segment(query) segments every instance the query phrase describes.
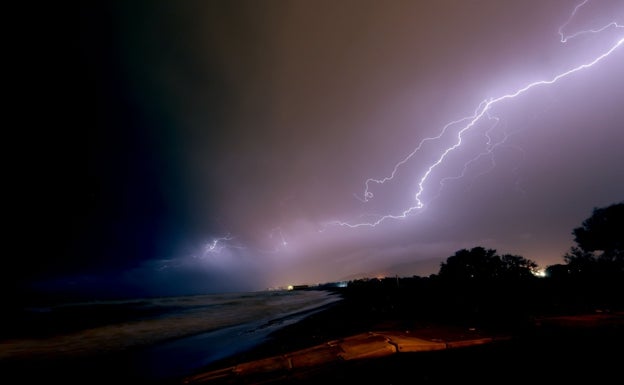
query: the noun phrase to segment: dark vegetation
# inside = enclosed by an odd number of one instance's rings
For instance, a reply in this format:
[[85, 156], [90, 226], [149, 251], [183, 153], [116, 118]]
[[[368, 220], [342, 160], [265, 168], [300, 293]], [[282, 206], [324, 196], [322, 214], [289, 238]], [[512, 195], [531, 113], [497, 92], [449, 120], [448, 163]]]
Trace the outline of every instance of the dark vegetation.
[[441, 264], [439, 273], [426, 277], [391, 277], [380, 279], [363, 279], [352, 281], [341, 291], [348, 302], [353, 302], [353, 306], [363, 312], [362, 318], [373, 319], [428, 320], [438, 322], [449, 321], [469, 325], [493, 328], [500, 327], [521, 327], [538, 316], [620, 311], [624, 305], [624, 202], [601, 208], [595, 208], [591, 216], [584, 221], [581, 226], [573, 230], [576, 245], [563, 257], [565, 263], [547, 267], [543, 276], [536, 271], [537, 263], [518, 255], [499, 254], [494, 250], [479, 246], [458, 251]]

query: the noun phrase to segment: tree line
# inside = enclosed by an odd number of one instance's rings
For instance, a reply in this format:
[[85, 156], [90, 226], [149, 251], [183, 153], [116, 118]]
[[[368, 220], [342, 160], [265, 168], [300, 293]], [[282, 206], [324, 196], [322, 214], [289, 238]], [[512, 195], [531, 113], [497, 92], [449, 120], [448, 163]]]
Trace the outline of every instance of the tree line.
[[496, 250], [480, 246], [459, 250], [442, 262], [438, 273], [425, 277], [368, 278], [351, 281], [342, 292], [346, 299], [358, 304], [366, 312], [362, 316], [386, 318], [392, 316], [408, 319], [415, 317], [442, 318], [465, 322], [509, 326], [510, 322], [521, 323], [536, 315], [620, 310], [624, 308], [624, 201], [606, 207], [594, 208], [591, 215], [572, 231], [575, 244], [563, 257], [563, 263], [548, 266], [542, 275], [538, 274], [536, 262], [521, 256], [506, 254], [499, 255]]

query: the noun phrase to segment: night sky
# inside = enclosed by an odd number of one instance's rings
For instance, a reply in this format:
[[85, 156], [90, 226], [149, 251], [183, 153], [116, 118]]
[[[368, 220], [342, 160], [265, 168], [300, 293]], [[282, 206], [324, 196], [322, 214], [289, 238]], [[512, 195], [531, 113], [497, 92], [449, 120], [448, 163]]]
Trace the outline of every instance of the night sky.
[[6, 164], [13, 169], [15, 200], [8, 203], [18, 213], [10, 224], [18, 235], [8, 240], [19, 249], [7, 257], [2, 281], [21, 290], [94, 296], [159, 295], [255, 290], [294, 284], [311, 284], [370, 276], [426, 276], [439, 271], [439, 263], [460, 249], [481, 246], [534, 260], [542, 267], [563, 262], [563, 255], [574, 245], [572, 232], [594, 209], [624, 200], [624, 1], [607, 0], [581, 1], [555, 0], [507, 1], [494, 0], [394, 1], [229, 1], [155, 1], [81, 2], [75, 7], [28, 23], [46, 25], [35, 33], [23, 26], [25, 42], [21, 47], [26, 70], [14, 95], [22, 106], [18, 155]]

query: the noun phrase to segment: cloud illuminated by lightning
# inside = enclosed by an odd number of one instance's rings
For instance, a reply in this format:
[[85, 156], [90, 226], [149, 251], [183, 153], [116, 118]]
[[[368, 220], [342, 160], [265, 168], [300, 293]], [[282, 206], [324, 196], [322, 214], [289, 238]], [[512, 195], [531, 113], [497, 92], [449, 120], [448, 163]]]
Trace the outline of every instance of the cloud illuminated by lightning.
[[213, 239], [204, 246], [203, 255], [214, 253], [218, 253], [222, 251], [226, 246], [226, 242], [233, 240], [234, 238], [228, 235], [227, 236], [216, 238]]
[[288, 243], [284, 234], [281, 228], [282, 227], [278, 227], [274, 229], [269, 233], [269, 238], [273, 238], [276, 233], [279, 238], [279, 246], [277, 247], [284, 247], [288, 246]]
[[[365, 182], [365, 189], [362, 197], [357, 198], [363, 202], [367, 202], [375, 197], [370, 190], [372, 184], [379, 185], [393, 181], [400, 168], [404, 165], [420, 151], [425, 143], [441, 139], [449, 129], [457, 129], [454, 143], [450, 146], [442, 149], [437, 157], [426, 169], [418, 181], [413, 204], [397, 214], [388, 214], [382, 215], [370, 222], [355, 222], [333, 221], [328, 224], [353, 228], [364, 227], [374, 227], [387, 220], [394, 219], [404, 219], [424, 208], [425, 206], [422, 196], [425, 191], [426, 185], [433, 171], [444, 163], [448, 155], [462, 146], [465, 134], [474, 128], [485, 118], [491, 119], [490, 113], [493, 107], [502, 102], [513, 99], [535, 88], [554, 84], [578, 72], [591, 68], [609, 56], [624, 44], [624, 38], [621, 38], [608, 49], [589, 61], [560, 73], [548, 79], [536, 81], [527, 84], [523, 87], [504, 95], [483, 100], [476, 108], [472, 115], [453, 121], [444, 126], [438, 135], [423, 139], [414, 150], [396, 164], [389, 175], [380, 179], [369, 178]], [[566, 28], [574, 18], [579, 10], [590, 1], [585, 0], [574, 8], [568, 19], [558, 30], [562, 43], [582, 35], [600, 33], [610, 28], [620, 29], [624, 27], [616, 22], [611, 22], [599, 28], [583, 30], [570, 34], [564, 32]], [[480, 156], [486, 154], [479, 154], [465, 165], [466, 168]], [[490, 146], [486, 152], [491, 152], [495, 146]]]
[[[325, 232], [329, 226], [337, 226], [349, 228], [375, 227], [388, 220], [400, 220], [421, 212], [426, 206], [423, 195], [431, 189], [438, 188], [427, 203], [436, 198], [447, 182], [462, 178], [467, 174], [469, 168], [482, 159], [490, 157], [490, 167], [479, 176], [495, 168], [494, 152], [503, 147], [512, 148], [524, 155], [523, 149], [508, 143], [509, 137], [515, 133], [504, 132], [502, 138], [495, 138], [490, 134], [500, 123], [499, 118], [493, 114], [493, 108], [505, 101], [510, 101], [536, 88], [552, 85], [580, 72], [594, 67], [624, 45], [624, 38], [620, 38], [612, 45], [583, 64], [574, 66], [547, 79], [530, 82], [520, 88], [497, 97], [488, 98], [478, 103], [472, 114], [449, 122], [441, 128], [438, 134], [421, 140], [415, 148], [395, 164], [389, 174], [381, 178], [369, 178], [365, 181], [363, 194], [353, 194], [361, 203], [367, 203], [374, 199], [373, 187], [393, 182], [399, 171], [428, 145], [434, 144], [450, 136], [455, 139], [450, 145], [441, 149], [431, 162], [424, 167], [424, 171], [416, 180], [416, 190], [413, 194], [413, 204], [395, 213], [370, 213], [361, 215], [349, 221], [334, 220], [326, 223], [318, 232]], [[435, 170], [443, 166], [449, 155], [461, 148], [464, 143], [465, 136], [468, 132], [481, 126], [486, 121], [493, 123], [484, 131], [485, 148], [466, 162], [458, 174], [441, 178], [437, 187], [430, 187], [430, 177]], [[255, 254], [274, 254], [285, 250], [294, 245], [288, 242], [282, 227], [274, 227], [268, 234], [268, 242], [276, 246], [265, 248], [247, 248], [240, 243], [233, 243], [234, 237], [228, 235], [214, 238], [203, 246], [202, 255], [194, 258], [203, 258], [209, 255], [221, 253], [225, 249], [246, 249]], [[584, 0], [573, 8], [567, 19], [557, 30], [560, 42], [565, 44], [574, 39], [593, 34], [600, 34], [610, 29], [621, 30], [624, 26], [615, 21], [609, 22], [597, 28], [568, 32], [570, 25], [590, 0]]]

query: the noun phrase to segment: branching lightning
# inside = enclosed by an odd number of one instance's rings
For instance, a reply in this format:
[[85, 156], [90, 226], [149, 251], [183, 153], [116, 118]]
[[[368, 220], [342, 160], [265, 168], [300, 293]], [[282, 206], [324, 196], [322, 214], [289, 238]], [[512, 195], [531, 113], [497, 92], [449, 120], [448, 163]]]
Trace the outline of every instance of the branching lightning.
[[234, 239], [234, 238], [228, 235], [227, 236], [215, 238], [209, 242], [204, 246], [203, 255], [215, 253], [220, 253], [223, 249], [227, 247], [225, 243]]
[[619, 24], [614, 21], [609, 23], [605, 25], [600, 28], [595, 29], [581, 30], [567, 36], [564, 31], [574, 18], [579, 10], [581, 8], [587, 4], [591, 0], [584, 0], [574, 8], [569, 17], [564, 24], [561, 25], [558, 31], [560, 38], [561, 43], [565, 43], [569, 40], [576, 37], [587, 34], [593, 34], [602, 32], [610, 28], [624, 28], [624, 25]]
[[[523, 149], [508, 143], [508, 139], [515, 133], [504, 132], [503, 137], [494, 138], [491, 133], [501, 122], [493, 113], [493, 108], [506, 101], [510, 101], [536, 88], [549, 86], [561, 81], [577, 73], [594, 67], [624, 45], [624, 36], [596, 56], [582, 64], [572, 67], [547, 79], [531, 82], [516, 90], [499, 96], [486, 99], [477, 104], [471, 115], [451, 121], [442, 127], [437, 135], [422, 139], [413, 150], [395, 164], [388, 175], [381, 178], [369, 178], [365, 180], [363, 193], [353, 195], [364, 204], [376, 198], [372, 190], [376, 186], [393, 182], [401, 169], [416, 158], [424, 149], [425, 145], [431, 145], [450, 137], [452, 141], [450, 145], [441, 149], [429, 164], [424, 164], [422, 174], [415, 178], [412, 204], [405, 208], [394, 213], [364, 214], [349, 221], [336, 220], [324, 224], [319, 233], [325, 232], [328, 226], [337, 226], [350, 228], [375, 227], [389, 220], [400, 220], [421, 212], [429, 202], [437, 198], [445, 183], [467, 176], [468, 169], [483, 158], [489, 157], [491, 164], [489, 169], [479, 175], [487, 172], [496, 166], [493, 153], [502, 147], [512, 148], [524, 154]], [[466, 134], [477, 127], [482, 127], [483, 121], [490, 121], [491, 125], [485, 129], [484, 135], [486, 142], [483, 149], [465, 163], [463, 168], [455, 175], [440, 178], [437, 192], [430, 193], [430, 179], [435, 170], [443, 166], [449, 155], [461, 148], [464, 143]], [[624, 26], [615, 21], [609, 22], [597, 28], [571, 32], [567, 31], [577, 15], [591, 0], [582, 0], [572, 11], [557, 31], [561, 43], [567, 43], [572, 39], [587, 35], [603, 33], [609, 29], [622, 30]], [[234, 237], [227, 235], [213, 239], [203, 246], [201, 256], [194, 258], [201, 258], [220, 253], [225, 249], [249, 249], [239, 244], [233, 244]], [[276, 227], [268, 232], [269, 243], [276, 246], [263, 249], [257, 248], [250, 249], [253, 253], [272, 254], [288, 249], [289, 244], [281, 227]], [[425, 192], [434, 198], [424, 198]]]
[[[367, 202], [375, 197], [371, 191], [371, 185], [381, 185], [392, 181], [398, 173], [399, 169], [418, 153], [426, 142], [438, 140], [444, 136], [451, 127], [461, 126], [455, 134], [455, 140], [452, 145], [443, 149], [435, 160], [427, 167], [417, 183], [417, 190], [414, 195], [414, 204], [397, 214], [388, 214], [380, 216], [375, 221], [365, 222], [352, 222], [334, 221], [329, 224], [353, 228], [364, 227], [374, 227], [387, 220], [394, 219], [403, 219], [426, 207], [422, 197], [427, 183], [433, 171], [444, 163], [448, 155], [462, 146], [464, 139], [464, 134], [471, 130], [484, 118], [492, 118], [489, 114], [494, 106], [504, 101], [513, 99], [535, 88], [554, 84], [578, 72], [591, 68], [609, 56], [624, 44], [623, 37], [607, 50], [590, 61], [572, 68], [549, 79], [532, 82], [517, 90], [501, 96], [484, 100], [475, 109], [474, 114], [451, 122], [444, 126], [438, 135], [423, 139], [414, 150], [396, 164], [389, 175], [380, 179], [369, 178], [365, 182], [363, 197], [357, 197], [363, 202]], [[572, 34], [566, 34], [565, 30], [581, 8], [590, 1], [586, 0], [576, 6], [567, 20], [558, 30], [562, 44], [581, 35], [600, 33], [610, 28], [620, 28], [624, 27], [616, 22], [611, 22], [599, 28], [579, 31]], [[465, 168], [479, 157], [491, 152], [497, 145], [489, 145], [485, 153], [479, 154], [465, 165], [464, 170], [460, 176], [465, 172]]]
[[[490, 161], [490, 165], [488, 169], [477, 174], [475, 178], [485, 175], [496, 167], [496, 163], [494, 155], [495, 151], [500, 147], [513, 148], [524, 156], [525, 152], [521, 147], [515, 145], [507, 144], [507, 142], [513, 134], [505, 133], [503, 138], [495, 142], [490, 136], [490, 132], [499, 124], [499, 119], [491, 116], [490, 119], [497, 121], [485, 134], [487, 141], [485, 150], [479, 153], [473, 158], [467, 161], [464, 165], [461, 172], [457, 175], [442, 178], [439, 183], [441, 189], [445, 183], [452, 180], [456, 180], [464, 178], [471, 166], [483, 158], [489, 158]], [[437, 195], [431, 199], [436, 199]]]

